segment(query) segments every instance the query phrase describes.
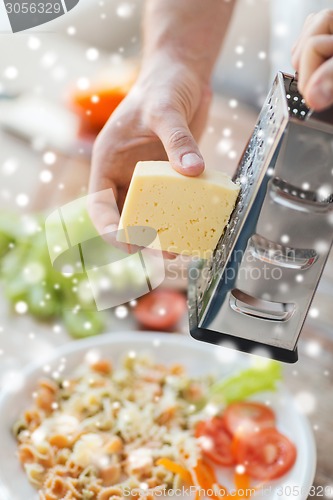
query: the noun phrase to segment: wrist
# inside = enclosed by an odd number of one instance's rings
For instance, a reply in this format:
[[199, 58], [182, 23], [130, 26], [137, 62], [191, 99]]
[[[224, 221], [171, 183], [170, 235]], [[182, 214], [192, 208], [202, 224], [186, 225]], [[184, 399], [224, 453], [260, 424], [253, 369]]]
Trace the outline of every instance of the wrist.
[[173, 77], [180, 78], [183, 72], [190, 73], [204, 86], [209, 86], [212, 72], [212, 65], [210, 65], [207, 57], [194, 54], [178, 48], [168, 46], [168, 48], [160, 48], [150, 51], [146, 51], [143, 55], [139, 79], [141, 80], [147, 77], [156, 79], [158, 74], [163, 74], [163, 78], [171, 78]]

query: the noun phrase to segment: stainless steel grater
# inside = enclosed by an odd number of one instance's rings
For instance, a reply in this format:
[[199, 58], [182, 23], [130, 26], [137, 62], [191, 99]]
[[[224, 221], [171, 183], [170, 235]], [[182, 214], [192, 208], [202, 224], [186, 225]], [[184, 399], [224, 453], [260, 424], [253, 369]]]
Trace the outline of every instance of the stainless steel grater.
[[333, 241], [333, 109], [320, 113], [315, 113], [308, 109], [297, 89], [297, 78], [283, 73], [278, 73], [260, 114], [253, 133], [238, 166], [234, 179], [241, 187], [239, 196], [227, 227], [210, 260], [193, 262], [189, 269], [189, 302], [190, 332], [195, 339], [221, 345], [231, 345], [240, 351], [261, 353], [261, 347], [267, 355], [280, 361], [297, 362], [297, 342]]

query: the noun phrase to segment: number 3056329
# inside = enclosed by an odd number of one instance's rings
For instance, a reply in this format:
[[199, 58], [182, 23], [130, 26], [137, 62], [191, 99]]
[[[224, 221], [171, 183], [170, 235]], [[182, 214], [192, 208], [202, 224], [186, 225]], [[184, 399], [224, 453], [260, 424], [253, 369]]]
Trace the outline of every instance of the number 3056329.
[[59, 14], [62, 9], [61, 3], [46, 3], [38, 2], [40, 3], [29, 2], [25, 2], [21, 3], [16, 2], [16, 3], [5, 3], [6, 10], [8, 14], [22, 14], [26, 13], [35, 14], [35, 13], [42, 14]]
[[317, 497], [333, 498], [333, 486], [328, 486], [312, 485], [309, 491], [305, 491], [301, 486], [295, 485], [283, 485], [277, 489], [277, 496], [285, 498], [294, 498], [303, 497], [306, 493], [308, 496], [308, 498], [313, 497], [319, 498]]

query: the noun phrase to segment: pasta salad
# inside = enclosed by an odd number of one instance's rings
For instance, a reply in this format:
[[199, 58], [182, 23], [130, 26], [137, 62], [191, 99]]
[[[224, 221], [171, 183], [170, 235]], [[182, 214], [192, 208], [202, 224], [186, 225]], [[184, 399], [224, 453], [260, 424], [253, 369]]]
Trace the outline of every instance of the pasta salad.
[[220, 467], [233, 467], [236, 489], [247, 486], [249, 497], [254, 493], [253, 482], [273, 479], [282, 475], [291, 468], [296, 458], [296, 450], [292, 443], [276, 429], [274, 411], [259, 403], [241, 401], [243, 397], [275, 386], [278, 377], [275, 364], [268, 368], [264, 378], [255, 377], [251, 369], [226, 381], [217, 382], [210, 376], [191, 378], [180, 364], [161, 365], [144, 353], [127, 352], [118, 368], [113, 366], [110, 361], [101, 359], [83, 362], [70, 377], [58, 378], [42, 378], [33, 396], [33, 404], [15, 424], [13, 429], [18, 445], [18, 457], [31, 483], [38, 489], [40, 500], [74, 499], [101, 500], [144, 497], [150, 499], [163, 493], [190, 485], [201, 491], [210, 491], [213, 497], [228, 497], [230, 493], [217, 479], [216, 472]]

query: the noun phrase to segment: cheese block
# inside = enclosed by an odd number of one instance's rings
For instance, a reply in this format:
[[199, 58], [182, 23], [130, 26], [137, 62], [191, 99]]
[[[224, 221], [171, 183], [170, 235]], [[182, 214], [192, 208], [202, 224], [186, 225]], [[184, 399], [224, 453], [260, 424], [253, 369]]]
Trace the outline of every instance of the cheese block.
[[209, 258], [223, 232], [233, 210], [239, 191], [239, 186], [232, 182], [231, 178], [226, 174], [216, 171], [207, 170], [198, 177], [191, 177], [182, 175], [175, 171], [167, 161], [137, 162], [120, 219], [120, 228], [125, 229], [130, 226], [147, 226], [156, 230], [159, 236], [161, 250], [170, 252], [195, 256], [202, 258]]

